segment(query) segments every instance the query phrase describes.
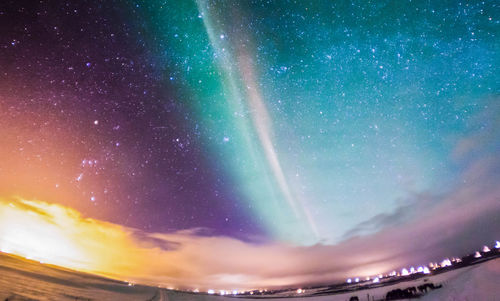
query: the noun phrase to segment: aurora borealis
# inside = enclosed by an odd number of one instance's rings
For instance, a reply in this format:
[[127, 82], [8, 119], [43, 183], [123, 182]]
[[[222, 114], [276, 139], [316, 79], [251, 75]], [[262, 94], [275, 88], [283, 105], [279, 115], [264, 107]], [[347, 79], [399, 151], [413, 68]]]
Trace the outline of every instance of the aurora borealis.
[[[387, 243], [371, 263], [389, 260], [387, 250], [399, 249], [398, 259], [386, 268], [414, 259], [427, 260], [454, 252], [466, 252], [476, 245], [498, 239], [500, 204], [498, 182], [500, 171], [498, 48], [499, 12], [495, 1], [223, 1], [193, 0], [149, 1], [6, 1], [0, 8], [0, 198], [36, 199], [73, 208], [84, 216], [149, 233], [163, 233], [170, 240], [178, 239], [175, 233], [189, 233], [179, 241], [209, 246], [209, 238], [230, 239], [230, 245], [259, 255], [259, 244], [270, 259], [279, 251], [287, 253], [290, 260], [303, 260], [310, 254], [318, 259], [334, 253], [338, 258], [377, 242]], [[433, 237], [432, 241], [417, 250], [414, 238]], [[255, 282], [282, 275], [270, 271], [255, 278]], [[354, 270], [368, 261], [354, 259], [348, 262]], [[283, 260], [283, 275], [294, 269]], [[236, 266], [238, 276], [250, 268]], [[299, 281], [327, 279], [302, 276]], [[313, 274], [313, 267], [301, 274]]]

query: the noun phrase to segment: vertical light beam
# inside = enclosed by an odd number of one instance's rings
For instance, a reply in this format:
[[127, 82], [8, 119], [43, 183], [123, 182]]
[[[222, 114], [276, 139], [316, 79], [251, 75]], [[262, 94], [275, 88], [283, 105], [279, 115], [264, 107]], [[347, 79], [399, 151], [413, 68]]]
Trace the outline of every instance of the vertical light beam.
[[[303, 203], [298, 201], [293, 195], [288, 184], [272, 141], [272, 125], [271, 118], [265, 104], [262, 96], [258, 89], [251, 57], [247, 53], [243, 47], [239, 47], [237, 51], [236, 58], [237, 66], [240, 72], [238, 77], [231, 67], [234, 63], [229, 52], [223, 46], [221, 41], [215, 31], [210, 18], [210, 14], [207, 9], [208, 5], [205, 0], [197, 0], [197, 6], [203, 18], [204, 26], [208, 35], [211, 44], [220, 59], [222, 69], [225, 73], [227, 79], [228, 89], [235, 102], [241, 100], [245, 101], [250, 111], [252, 122], [273, 175], [288, 205], [294, 213], [295, 217], [300, 220], [305, 217], [308, 227], [316, 237], [314, 238], [319, 238], [318, 229], [309, 211]], [[246, 99], [243, 95], [238, 87], [237, 78], [240, 78], [246, 90]], [[244, 135], [250, 144], [249, 135]]]

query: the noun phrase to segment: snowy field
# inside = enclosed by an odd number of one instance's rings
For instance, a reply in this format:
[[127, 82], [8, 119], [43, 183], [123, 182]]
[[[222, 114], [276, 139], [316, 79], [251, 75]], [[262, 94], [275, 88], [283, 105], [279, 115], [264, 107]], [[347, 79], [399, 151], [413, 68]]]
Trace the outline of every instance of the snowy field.
[[[32, 262], [28, 262], [4, 255], [0, 255], [0, 300], [134, 300], [159, 300], [228, 301], [251, 300], [255, 301], [263, 298], [230, 297], [176, 292], [145, 286], [129, 286], [125, 283], [85, 274], [58, 269]], [[311, 301], [344, 301], [356, 295], [360, 301], [367, 300], [384, 300], [387, 292], [399, 288], [404, 289], [408, 287], [417, 286], [427, 283], [442, 284], [442, 288], [433, 290], [419, 300], [500, 300], [500, 258], [483, 263], [416, 280], [399, 283], [387, 286], [334, 295], [309, 297], [293, 297], [289, 298], [298, 301], [304, 300]], [[288, 298], [274, 298], [272, 299], [283, 300]]]

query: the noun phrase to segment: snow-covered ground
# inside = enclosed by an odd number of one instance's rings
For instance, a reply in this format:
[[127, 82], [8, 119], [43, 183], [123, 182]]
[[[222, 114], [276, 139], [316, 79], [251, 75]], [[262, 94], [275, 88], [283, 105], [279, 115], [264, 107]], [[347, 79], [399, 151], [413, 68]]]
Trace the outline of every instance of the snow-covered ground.
[[500, 259], [495, 259], [472, 267], [465, 273], [456, 273], [447, 278], [443, 284], [443, 288], [438, 290], [433, 291], [424, 296], [421, 300], [440, 300], [444, 301], [461, 300], [500, 300]]
[[151, 300], [158, 290], [157, 288], [142, 286], [129, 286], [125, 283], [91, 275], [55, 268], [30, 261], [23, 260], [0, 253], [0, 300], [74, 300], [121, 300], [125, 301], [140, 300]]
[[[233, 301], [250, 300], [255, 301], [263, 298], [232, 297], [178, 292], [146, 286], [129, 286], [125, 283], [81, 273], [62, 270], [0, 254], [0, 300], [144, 300], [215, 301]], [[421, 300], [500, 300], [500, 258], [480, 264], [436, 275], [391, 285], [335, 295], [308, 297], [295, 296], [290, 298], [296, 301], [344, 301], [356, 295], [360, 301], [367, 300], [383, 300], [388, 291], [421, 285], [425, 283], [443, 284], [442, 288], [434, 290], [425, 295]], [[279, 298], [276, 300], [283, 300], [288, 298]]]

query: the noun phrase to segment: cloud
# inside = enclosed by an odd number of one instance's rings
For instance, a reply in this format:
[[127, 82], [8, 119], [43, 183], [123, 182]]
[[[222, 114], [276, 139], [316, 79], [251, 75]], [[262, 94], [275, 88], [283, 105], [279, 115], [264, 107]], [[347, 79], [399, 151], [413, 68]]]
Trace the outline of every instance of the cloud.
[[[458, 143], [452, 158], [460, 166], [456, 186], [441, 194], [423, 193], [416, 195], [392, 213], [382, 214], [360, 224], [347, 234], [344, 241], [335, 245], [298, 246], [277, 242], [248, 242], [229, 237], [211, 236], [209, 230], [200, 228], [186, 230], [173, 233], [149, 233], [102, 221], [86, 218], [75, 210], [61, 205], [18, 199], [0, 199], [0, 250], [45, 262], [120, 279], [184, 289], [246, 289], [328, 283], [356, 276], [370, 276], [391, 271], [395, 269], [437, 261], [449, 256], [460, 256], [500, 238], [500, 186], [497, 179], [500, 174], [500, 159], [497, 154], [498, 130], [486, 127], [486, 136], [473, 134]], [[489, 125], [495, 127], [495, 121]]]
[[[342, 280], [348, 277], [373, 275], [404, 266], [421, 264], [439, 260], [446, 256], [460, 255], [497, 238], [500, 212], [500, 190], [491, 176], [498, 173], [500, 161], [492, 156], [475, 163], [463, 174], [470, 183], [436, 200], [429, 199], [425, 204], [437, 204], [420, 206], [418, 202], [403, 208], [397, 213], [406, 216], [404, 211], [418, 210], [410, 221], [391, 223], [389, 214], [373, 221], [384, 226], [378, 233], [363, 237], [355, 237], [336, 245], [317, 245], [301, 247], [280, 243], [250, 243], [227, 237], [199, 236], [199, 230], [172, 233], [149, 233], [83, 217], [75, 210], [58, 205], [35, 201], [13, 200], [0, 202], [0, 248], [26, 257], [121, 279], [188, 289], [193, 288], [237, 289], [297, 285], [308, 283], [325, 283]], [[48, 244], [55, 247], [47, 249]]]

